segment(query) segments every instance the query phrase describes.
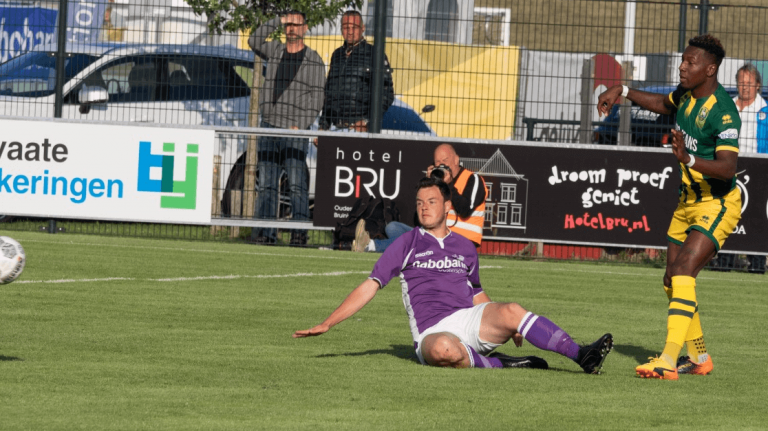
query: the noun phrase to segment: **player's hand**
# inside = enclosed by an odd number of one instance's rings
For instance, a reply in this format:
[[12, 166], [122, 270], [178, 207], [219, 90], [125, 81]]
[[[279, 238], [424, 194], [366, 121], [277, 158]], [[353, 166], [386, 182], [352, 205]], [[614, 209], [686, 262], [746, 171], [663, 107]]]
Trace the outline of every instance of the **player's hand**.
[[671, 131], [672, 141], [671, 146], [673, 154], [675, 155], [678, 161], [684, 164], [690, 162], [690, 156], [687, 151], [685, 145], [683, 132], [679, 130], [672, 129]]
[[609, 115], [613, 106], [617, 101], [621, 94], [623, 89], [621, 85], [617, 85], [610, 88], [598, 96], [598, 100], [597, 107], [598, 112], [601, 117]]
[[522, 335], [518, 332], [519, 333], [515, 333], [512, 338], [514, 343], [516, 347], [521, 347], [524, 339]]
[[293, 338], [302, 338], [321, 335], [327, 332], [330, 328], [327, 325], [321, 324], [307, 330], [300, 330], [293, 333]]

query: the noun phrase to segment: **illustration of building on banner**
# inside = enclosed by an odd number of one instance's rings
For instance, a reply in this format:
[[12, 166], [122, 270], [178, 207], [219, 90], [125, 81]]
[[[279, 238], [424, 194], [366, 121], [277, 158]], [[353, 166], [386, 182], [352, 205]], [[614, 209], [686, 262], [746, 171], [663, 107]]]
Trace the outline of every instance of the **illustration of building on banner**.
[[500, 230], [511, 229], [526, 229], [527, 221], [527, 211], [528, 181], [523, 174], [517, 173], [499, 149], [488, 159], [476, 158], [461, 158], [464, 167], [482, 176], [486, 184], [488, 192], [486, 200], [486, 206], [484, 230], [493, 231], [494, 235], [498, 234]]

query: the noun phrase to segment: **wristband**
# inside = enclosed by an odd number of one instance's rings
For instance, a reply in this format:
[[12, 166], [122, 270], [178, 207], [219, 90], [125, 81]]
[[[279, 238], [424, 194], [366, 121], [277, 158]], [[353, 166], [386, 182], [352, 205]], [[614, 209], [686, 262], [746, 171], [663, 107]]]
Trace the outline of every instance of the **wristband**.
[[690, 168], [695, 164], [695, 158], [693, 154], [689, 154], [690, 159], [689, 162], [686, 163], [686, 166]]
[[621, 96], [626, 98], [628, 94], [629, 90], [629, 87], [625, 85], [622, 85], [622, 91]]

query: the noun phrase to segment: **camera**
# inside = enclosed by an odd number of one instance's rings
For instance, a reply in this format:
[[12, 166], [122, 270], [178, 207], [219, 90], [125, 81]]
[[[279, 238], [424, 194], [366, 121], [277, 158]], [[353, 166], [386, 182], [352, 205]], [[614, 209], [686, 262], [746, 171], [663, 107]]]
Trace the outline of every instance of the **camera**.
[[450, 173], [450, 168], [445, 165], [446, 164], [442, 164], [432, 169], [430, 177], [433, 178], [443, 181], [445, 180], [446, 173]]

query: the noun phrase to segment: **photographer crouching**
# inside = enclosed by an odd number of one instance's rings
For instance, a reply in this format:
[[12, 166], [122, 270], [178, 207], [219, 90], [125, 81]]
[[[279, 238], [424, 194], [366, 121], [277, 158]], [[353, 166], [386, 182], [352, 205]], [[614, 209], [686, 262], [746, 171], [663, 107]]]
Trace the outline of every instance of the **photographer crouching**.
[[[481, 245], [487, 189], [482, 177], [460, 165], [460, 159], [452, 145], [448, 144], [440, 144], [433, 153], [434, 164], [429, 166], [426, 172], [427, 176], [441, 180], [449, 185], [451, 192], [451, 201], [452, 207], [447, 216], [447, 225], [451, 232], [462, 235], [474, 243], [477, 248]], [[356, 226], [355, 238], [351, 250], [359, 252], [370, 251], [383, 252], [396, 238], [412, 229], [409, 225], [398, 222], [388, 223], [385, 229], [388, 239], [383, 240], [377, 239], [371, 240], [369, 235], [365, 228], [365, 223], [362, 219]]]

